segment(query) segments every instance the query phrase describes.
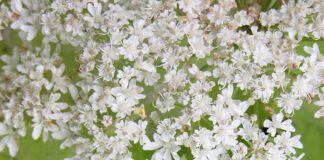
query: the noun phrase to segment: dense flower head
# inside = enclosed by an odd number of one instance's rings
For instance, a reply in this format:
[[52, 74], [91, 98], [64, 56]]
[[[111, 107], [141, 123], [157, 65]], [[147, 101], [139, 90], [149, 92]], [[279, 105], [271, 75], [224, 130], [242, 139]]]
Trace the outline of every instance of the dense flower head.
[[[33, 140], [41, 139], [45, 142], [50, 138], [62, 141], [61, 148], [70, 147], [75, 148], [75, 155], [65, 160], [133, 159], [133, 148], [138, 145], [143, 152], [150, 152], [152, 160], [178, 160], [191, 156], [194, 160], [258, 159], [276, 160], [287, 159], [295, 160], [303, 158], [303, 154], [297, 156], [297, 150], [303, 148], [291, 117], [306, 103], [313, 103], [321, 108], [313, 115], [317, 118], [324, 116], [324, 59], [317, 43], [304, 47], [305, 54], [296, 53], [296, 48], [303, 38], [316, 39], [324, 38], [324, 2], [319, 0], [281, 1], [281, 6], [264, 9], [257, 3], [252, 3], [245, 6], [233, 0], [178, 0], [163, 1], [151, 0], [45, 0], [41, 1], [27, 0], [0, 1], [0, 38], [3, 42], [12, 41], [11, 35], [17, 33], [20, 44], [13, 46], [12, 53], [1, 54], [0, 99], [0, 150], [8, 148], [10, 156], [15, 156], [19, 148], [18, 138], [26, 136], [26, 129], [31, 127]], [[264, 120], [253, 112], [257, 108], [266, 111], [270, 118]], [[68, 45], [78, 52], [73, 59], [65, 49]], [[190, 155], [184, 155], [182, 150], [189, 150]]]

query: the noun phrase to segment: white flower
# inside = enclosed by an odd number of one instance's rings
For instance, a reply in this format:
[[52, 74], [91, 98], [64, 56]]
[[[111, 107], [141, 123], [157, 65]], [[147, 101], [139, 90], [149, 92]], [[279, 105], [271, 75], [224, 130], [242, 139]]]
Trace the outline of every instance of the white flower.
[[65, 17], [65, 21], [66, 23], [64, 25], [65, 30], [69, 33], [70, 31], [72, 34], [72, 36], [77, 36], [77, 35], [81, 36], [85, 34], [84, 33], [82, 29], [83, 29], [83, 25], [80, 20], [81, 19], [79, 19], [75, 17], [71, 14], [69, 14]]
[[315, 118], [319, 118], [324, 116], [324, 93], [323, 95], [324, 91], [324, 87], [322, 87], [321, 90], [322, 91], [320, 95], [319, 96], [319, 100], [313, 103], [316, 105], [321, 107], [322, 108], [318, 110], [314, 115]]
[[134, 61], [137, 56], [139, 56], [140, 49], [139, 51], [138, 48], [139, 43], [140, 45], [139, 39], [138, 37], [133, 35], [134, 36], [132, 36], [127, 39], [123, 40], [123, 46], [119, 48], [118, 49], [121, 55], [124, 55], [126, 59], [131, 60], [129, 61]]
[[146, 61], [141, 58], [138, 58], [140, 59], [136, 61], [134, 65], [135, 68], [136, 66], [136, 69], [140, 69], [144, 70], [140, 72], [136, 75], [138, 81], [142, 81], [144, 80], [145, 85], [149, 85], [150, 86], [156, 83], [157, 81], [160, 77], [160, 75], [157, 71], [156, 67], [151, 63], [155, 62], [151, 59], [146, 60]]
[[279, 112], [281, 113], [275, 114], [272, 117], [272, 121], [268, 120], [268, 119], [264, 121], [264, 124], [263, 124], [265, 128], [269, 128], [267, 130], [267, 132], [271, 134], [272, 137], [274, 137], [277, 131], [275, 130], [279, 129], [286, 130], [284, 131], [290, 132], [294, 132], [295, 130], [295, 128], [291, 125], [292, 121], [289, 119], [283, 121], [284, 115], [283, 117], [283, 113]]
[[250, 71], [243, 70], [243, 71], [239, 72], [241, 73], [235, 74], [234, 82], [236, 82], [238, 87], [242, 90], [249, 89], [251, 89], [253, 83], [252, 83], [254, 79], [253, 78], [253, 73]]
[[166, 74], [164, 78], [165, 78], [165, 82], [169, 85], [171, 89], [175, 89], [179, 87], [183, 87], [186, 84], [187, 80], [187, 74], [183, 71], [185, 70], [178, 70], [180, 71], [172, 70], [170, 71]]
[[321, 74], [324, 73], [324, 62], [319, 60], [318, 60], [321, 54], [318, 46], [315, 42], [312, 47], [304, 46], [304, 50], [311, 55], [310, 56], [310, 57], [305, 58], [304, 61], [303, 65], [300, 67], [301, 71], [305, 72], [306, 77], [317, 83], [322, 81], [323, 77]]
[[245, 10], [242, 10], [240, 11], [236, 13], [235, 13], [234, 17], [234, 21], [232, 22], [237, 23], [234, 25], [237, 25], [239, 27], [247, 25], [250, 25], [253, 21], [252, 17], [249, 16]]
[[261, 78], [257, 79], [256, 82], [255, 87], [254, 94], [256, 97], [261, 99], [263, 103], [264, 102], [267, 103], [274, 92], [274, 89], [275, 83], [270, 79], [271, 78], [265, 75], [262, 75]]
[[175, 102], [176, 102], [171, 93], [167, 92], [163, 92], [159, 94], [161, 95], [157, 98], [157, 99], [154, 107], [158, 108], [160, 112], [164, 113], [169, 111], [173, 109], [174, 107], [175, 109]]
[[274, 80], [276, 85], [279, 86], [284, 89], [284, 87], [286, 87], [288, 85], [289, 81], [286, 77], [285, 70], [286, 72], [286, 68], [284, 67], [277, 67], [276, 69], [275, 67], [275, 71], [276, 72], [272, 73], [273, 80]]
[[203, 58], [210, 53], [211, 49], [210, 45], [208, 44], [202, 36], [195, 36], [190, 38], [189, 37], [188, 41], [190, 45], [191, 46], [194, 53], [198, 58]]
[[209, 20], [213, 23], [215, 23], [215, 25], [219, 25], [223, 24], [228, 21], [230, 20], [230, 18], [227, 14], [226, 10], [222, 6], [215, 4], [214, 4], [212, 9], [211, 10], [207, 15], [208, 20]]
[[201, 128], [197, 130], [194, 131], [196, 132], [192, 135], [194, 142], [195, 140], [196, 145], [195, 147], [199, 148], [201, 147], [205, 149], [209, 149], [213, 148], [216, 144], [214, 139], [213, 136], [213, 132], [205, 128]]
[[273, 145], [272, 143], [268, 145], [267, 146], [267, 152], [268, 152], [266, 156], [267, 158], [267, 160], [283, 160], [287, 159], [286, 155], [282, 149], [281, 150], [280, 145]]
[[293, 83], [292, 90], [293, 94], [297, 96], [298, 97], [305, 97], [312, 92], [313, 88], [312, 84], [308, 81], [310, 81], [308, 78], [300, 76], [298, 76], [296, 80]]
[[118, 96], [118, 97], [108, 100], [110, 107], [111, 105], [111, 110], [116, 113], [117, 113], [116, 116], [122, 118], [131, 114], [134, 108], [135, 102], [129, 99], [128, 99], [124, 96]]
[[237, 140], [236, 138], [238, 133], [236, 131], [237, 127], [241, 124], [240, 120], [235, 120], [231, 122], [228, 121], [222, 124], [221, 122], [219, 125], [214, 125], [214, 129], [212, 130], [217, 134], [213, 137], [215, 137], [216, 144], [220, 144], [220, 143], [225, 145], [232, 146], [236, 145], [237, 144]]
[[134, 77], [139, 74], [139, 71], [135, 69], [128, 66], [124, 66], [123, 69], [123, 71], [119, 70], [118, 71], [117, 76], [120, 80], [119, 83], [123, 86], [128, 86], [129, 80], [133, 77]]
[[216, 148], [212, 148], [214, 149], [209, 148], [203, 149], [205, 148], [201, 149], [200, 148], [196, 149], [192, 149], [192, 153], [194, 157], [194, 160], [209, 160], [220, 159], [221, 155], [224, 155], [226, 151], [223, 147], [218, 147]]
[[197, 94], [192, 98], [192, 102], [190, 106], [192, 108], [193, 112], [193, 118], [192, 116], [194, 122], [200, 120], [200, 117], [204, 114], [208, 112], [209, 112], [209, 108], [211, 107], [212, 101], [212, 100], [208, 95], [204, 94]]
[[217, 38], [219, 42], [220, 40], [220, 44], [218, 45], [223, 46], [227, 46], [229, 44], [233, 43], [236, 38], [237, 35], [231, 30], [227, 29], [229, 28], [224, 27], [224, 29], [223, 27], [217, 35]]
[[0, 151], [2, 151], [6, 145], [8, 147], [10, 156], [13, 157], [17, 154], [18, 150], [18, 144], [17, 139], [18, 135], [16, 135], [16, 133], [10, 127], [3, 123], [0, 123], [0, 136], [3, 136], [0, 142]]
[[[2, 3], [0, 7], [0, 39], [5, 41], [1, 58], [4, 63], [0, 75], [0, 152], [7, 146], [10, 156], [16, 155], [18, 150], [18, 140], [26, 135], [26, 128], [32, 128], [31, 137], [36, 140], [41, 136], [45, 142], [50, 134], [56, 140], [62, 140], [61, 147], [73, 147], [75, 155], [68, 160], [111, 160], [115, 159], [126, 160], [137, 159], [134, 152], [141, 148], [152, 151], [152, 160], [179, 160], [185, 156], [184, 151], [192, 154], [192, 159], [199, 160], [286, 159], [301, 159], [303, 155], [298, 156], [294, 148], [302, 148], [299, 136], [291, 137], [291, 132], [295, 132], [293, 118], [286, 120], [284, 115], [293, 116], [294, 111], [302, 107], [303, 99], [321, 107], [314, 115], [317, 118], [324, 116], [323, 88], [324, 80], [324, 67], [323, 56], [318, 45], [304, 46], [305, 54], [299, 53], [298, 46], [305, 44], [300, 41], [308, 37], [309, 42], [323, 37], [323, 4], [320, 0], [310, 1], [298, 1], [290, 0], [277, 7], [263, 11], [258, 4], [247, 5], [235, 0], [187, 0], [162, 2], [154, 0], [143, 1], [107, 0], [57, 0], [51, 1], [13, 0]], [[265, 120], [263, 124], [269, 134], [264, 133], [257, 119], [263, 119], [252, 110], [246, 113], [250, 105], [254, 105], [257, 100], [255, 107], [265, 107], [266, 111], [273, 115], [271, 120]], [[148, 138], [153, 135], [153, 142]]]
[[201, 1], [189, 0], [184, 0], [179, 2], [179, 6], [182, 10], [183, 9], [184, 12], [188, 12], [186, 13], [192, 18], [198, 17], [197, 16], [196, 10], [197, 11], [201, 10], [199, 8], [203, 6]]
[[251, 122], [248, 120], [243, 120], [242, 123], [243, 128], [240, 128], [238, 133], [246, 140], [250, 140], [254, 138], [255, 137], [257, 137], [258, 129], [256, 125], [252, 122]]
[[274, 9], [273, 9], [269, 10], [269, 11], [265, 13], [265, 12], [260, 13], [260, 21], [263, 26], [272, 26], [276, 24], [280, 21], [280, 14]]
[[136, 128], [134, 129], [135, 133], [134, 133], [132, 138], [133, 138], [134, 143], [140, 142], [138, 143], [142, 145], [143, 145], [146, 139], [147, 139], [146, 133], [145, 129], [146, 130], [148, 122], [146, 121], [140, 121], [142, 120], [138, 121]]
[[94, 106], [93, 108], [94, 110], [98, 110], [102, 113], [106, 113], [107, 111], [107, 105], [109, 100], [112, 99], [112, 95], [110, 93], [110, 88], [108, 87], [104, 87], [97, 85], [95, 86], [93, 86], [93, 91], [94, 91], [90, 97], [89, 98], [89, 102]]
[[217, 67], [213, 70], [213, 74], [214, 78], [217, 78], [218, 80], [218, 84], [223, 85], [223, 86], [229, 83], [233, 80], [233, 75], [234, 69], [233, 65], [226, 62], [220, 62]]
[[323, 18], [324, 20], [324, 15], [323, 13], [319, 13], [319, 15], [317, 15], [315, 20], [314, 21], [314, 22], [311, 26], [312, 33], [315, 39], [319, 39], [324, 37], [324, 33], [323, 29], [324, 25]]
[[6, 55], [1, 55], [1, 61], [5, 63], [2, 67], [2, 68], [4, 75], [8, 75], [12, 73], [16, 70], [17, 66], [19, 63], [20, 58], [18, 48], [14, 48], [13, 51], [12, 56]]
[[248, 147], [243, 143], [239, 143], [238, 145], [234, 146], [235, 147], [231, 150], [233, 150], [233, 154], [232, 158], [234, 159], [241, 160], [239, 159], [244, 159], [246, 156], [248, 152]]
[[320, 118], [324, 116], [324, 107], [320, 107], [322, 108], [317, 111], [316, 112], [314, 115], [315, 118]]
[[180, 149], [180, 147], [178, 146], [173, 138], [166, 138], [162, 136], [164, 135], [155, 134], [153, 135], [154, 141], [155, 142], [152, 142], [148, 140], [144, 142], [143, 149], [146, 150], [156, 150], [153, 155], [151, 159], [154, 160], [172, 160], [172, 159], [176, 160], [180, 160], [180, 158], [178, 154], [177, 153]]
[[113, 121], [111, 116], [105, 115], [104, 114], [103, 119], [101, 123], [106, 127], [110, 126], [111, 125]]
[[21, 30], [27, 33], [26, 38], [29, 42], [30, 41], [32, 40], [36, 37], [37, 33], [37, 29], [33, 26], [29, 25], [22, 25], [20, 28]]
[[65, 70], [65, 65], [63, 64], [62, 63], [59, 67], [59, 68], [54, 67], [54, 65], [51, 69], [52, 73], [51, 83], [53, 83], [53, 90], [56, 91], [58, 90], [62, 92], [63, 93], [67, 93], [69, 84], [70, 84], [69, 81], [68, 77], [64, 76], [63, 77], [64, 68]]
[[148, 37], [154, 36], [153, 35], [153, 27], [154, 26], [150, 25], [144, 27], [145, 23], [146, 23], [145, 20], [141, 19], [134, 21], [133, 23], [133, 27], [130, 28], [130, 32], [133, 34], [138, 36], [139, 38], [144, 39]]
[[246, 102], [242, 102], [238, 100], [234, 100], [232, 99], [233, 91], [233, 85], [229, 85], [228, 88], [222, 90], [222, 94], [219, 94], [217, 97], [216, 105], [227, 105], [234, 113], [239, 115], [243, 115], [249, 106], [250, 105]]
[[99, 73], [98, 74], [99, 76], [103, 78], [103, 80], [107, 81], [111, 81], [113, 79], [115, 71], [115, 68], [112, 63], [105, 62], [107, 63], [102, 63], [98, 68]]
[[253, 53], [253, 59], [255, 63], [261, 66], [261, 67], [266, 65], [270, 63], [272, 61], [273, 57], [269, 49], [269, 48], [262, 44], [255, 44], [256, 46], [255, 50], [251, 53]]
[[298, 110], [299, 110], [302, 104], [302, 100], [294, 96], [294, 94], [286, 94], [282, 93], [281, 96], [281, 97], [276, 98], [277, 103], [278, 107], [285, 109], [283, 110], [288, 114], [292, 114], [296, 108], [297, 111]]
[[96, 0], [92, 3], [88, 3], [87, 8], [88, 12], [92, 15], [90, 16], [85, 16], [83, 19], [89, 22], [90, 26], [93, 26], [95, 28], [99, 28], [101, 23], [103, 22], [103, 18], [104, 18], [101, 13], [102, 12], [102, 8], [101, 3], [98, 3], [97, 0]]
[[143, 91], [143, 88], [136, 85], [136, 82], [134, 78], [133, 81], [132, 79], [128, 85], [128, 86], [115, 87], [111, 89], [111, 94], [115, 96], [116, 97], [123, 97], [130, 101], [131, 102], [135, 104], [137, 104], [139, 100], [144, 98], [147, 97], [143, 94], [139, 94]]
[[48, 109], [38, 109], [34, 108], [33, 113], [33, 117], [32, 122], [33, 120], [33, 127], [32, 138], [36, 140], [37, 139], [41, 136], [41, 133], [43, 136], [42, 138], [44, 143], [45, 142], [48, 140], [48, 134], [50, 131], [54, 132], [58, 130], [58, 128], [50, 117], [52, 114], [50, 110]]
[[301, 136], [299, 135], [292, 137], [290, 132], [284, 132], [280, 135], [276, 136], [274, 140], [276, 144], [282, 146], [281, 149], [283, 149], [285, 153], [290, 154], [294, 154], [296, 153], [295, 148], [302, 149], [303, 147], [302, 143], [300, 142], [300, 138]]

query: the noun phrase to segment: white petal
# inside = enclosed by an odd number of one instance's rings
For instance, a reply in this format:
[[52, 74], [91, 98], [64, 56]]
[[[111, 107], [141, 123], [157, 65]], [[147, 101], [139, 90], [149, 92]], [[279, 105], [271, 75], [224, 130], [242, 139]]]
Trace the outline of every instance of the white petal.
[[144, 66], [142, 66], [143, 68], [144, 69], [150, 72], [154, 72], [155, 74], [156, 70], [155, 66], [149, 63], [145, 62], [144, 61], [142, 65]]
[[27, 39], [29, 41], [33, 40], [35, 37], [37, 33], [37, 29], [36, 31], [35, 27], [26, 25], [22, 25], [20, 28], [21, 30], [26, 32], [27, 34], [26, 40]]
[[8, 146], [10, 156], [14, 157], [17, 153], [18, 151], [18, 145], [16, 141], [13, 136], [10, 136], [7, 142], [7, 148]]
[[226, 96], [228, 97], [232, 97], [233, 93], [233, 85], [231, 84], [229, 84], [227, 89], [226, 92]]
[[68, 108], [68, 104], [66, 103], [55, 103], [54, 106], [55, 109], [58, 110], [63, 110], [67, 108]]
[[13, 63], [12, 62], [12, 60], [10, 56], [6, 55], [2, 55], [1, 58], [1, 60], [7, 64]]
[[55, 102], [59, 99], [61, 95], [59, 93], [55, 93], [50, 95], [50, 100], [48, 101], [52, 102]]
[[273, 123], [269, 120], [267, 118], [264, 122], [263, 126], [267, 128], [269, 128], [272, 124]]
[[143, 145], [143, 149], [146, 150], [154, 150], [159, 148], [162, 147], [162, 143], [160, 142], [147, 142]]
[[37, 124], [34, 128], [32, 134], [32, 138], [35, 140], [39, 138], [41, 134], [42, 128], [43, 127], [39, 124]]
[[303, 145], [300, 141], [300, 137], [302, 136], [298, 135], [296, 136], [294, 136], [291, 140], [293, 144], [292, 145], [297, 148], [302, 149], [303, 147]]
[[295, 128], [291, 125], [292, 121], [289, 119], [285, 121], [282, 123], [282, 129], [283, 129], [290, 132], [294, 132], [295, 130]]
[[2, 123], [0, 123], [0, 136], [7, 134], [8, 129], [6, 125]]
[[0, 143], [0, 152], [4, 150], [4, 148], [6, 145], [4, 140], [1, 140]]
[[321, 109], [317, 111], [314, 115], [315, 118], [319, 118], [324, 116], [324, 107], [321, 108]]
[[61, 140], [68, 136], [69, 132], [65, 129], [60, 128], [62, 129], [58, 132], [54, 132], [52, 133], [52, 137], [56, 139]]
[[18, 13], [24, 13], [25, 11], [22, 5], [22, 4], [21, 0], [13, 0], [11, 4], [13, 10]]
[[91, 3], [90, 2], [87, 6], [87, 8], [89, 12], [92, 16], [96, 16], [96, 11], [94, 10], [96, 10], [93, 4]]
[[71, 85], [68, 86], [68, 87], [70, 94], [75, 102], [76, 102], [79, 95], [78, 96], [78, 91], [76, 87], [75, 86], [71, 84]]

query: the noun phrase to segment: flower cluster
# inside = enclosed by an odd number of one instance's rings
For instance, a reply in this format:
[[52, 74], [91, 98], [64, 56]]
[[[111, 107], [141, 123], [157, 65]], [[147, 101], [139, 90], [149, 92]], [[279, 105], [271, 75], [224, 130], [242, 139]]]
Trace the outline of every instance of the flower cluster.
[[[318, 0], [282, 1], [281, 7], [264, 10], [255, 2], [241, 8], [234, 0], [167, 0], [158, 1], [154, 0], [41, 0], [13, 0], [1, 2], [0, 11], [0, 40], [10, 41], [13, 34], [18, 33], [21, 43], [12, 47], [12, 54], [4, 54], [0, 57], [3, 63], [0, 79], [0, 151], [7, 147], [11, 156], [15, 156], [18, 151], [18, 138], [26, 136], [26, 130], [31, 127], [33, 140], [41, 138], [44, 142], [50, 138], [62, 140], [61, 148], [74, 147], [75, 155], [65, 160], [92, 160], [133, 159], [133, 147], [138, 147], [145, 152], [153, 151], [151, 160], [179, 160], [185, 157], [191, 157], [196, 160], [204, 160], [231, 159], [235, 160], [252, 159], [280, 160], [288, 159], [295, 160], [303, 158], [303, 154], [297, 155], [296, 149], [301, 149], [300, 135], [296, 135], [291, 118], [295, 110], [299, 110], [305, 103], [313, 103], [322, 107], [314, 116], [318, 118], [324, 116], [324, 59], [317, 44], [303, 47], [306, 54], [297, 53], [296, 48], [304, 37], [317, 40], [324, 37], [324, 1]], [[64, 60], [65, 54], [73, 54], [63, 51], [68, 45], [78, 51], [76, 59]], [[65, 69], [71, 61], [77, 61], [77, 75], [67, 75]], [[253, 110], [266, 110], [271, 117], [263, 121]], [[185, 155], [183, 150], [190, 150]]]

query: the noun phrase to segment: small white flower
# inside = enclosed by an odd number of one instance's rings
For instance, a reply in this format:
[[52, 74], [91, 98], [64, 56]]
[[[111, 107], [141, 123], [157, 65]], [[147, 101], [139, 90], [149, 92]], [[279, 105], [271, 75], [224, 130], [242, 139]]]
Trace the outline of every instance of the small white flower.
[[273, 9], [269, 10], [269, 11], [265, 13], [266, 12], [262, 12], [260, 15], [260, 21], [263, 26], [272, 26], [276, 24], [280, 21], [280, 14], [274, 9]]
[[95, 28], [99, 28], [103, 21], [103, 17], [104, 18], [101, 13], [102, 12], [102, 8], [101, 3], [98, 3], [97, 0], [96, 0], [92, 3], [88, 3], [87, 8], [88, 12], [92, 15], [90, 16], [85, 16], [84, 19], [85, 20], [89, 22], [90, 26], [93, 26]]
[[157, 99], [154, 107], [158, 108], [160, 112], [164, 113], [169, 111], [173, 109], [174, 107], [175, 109], [175, 102], [176, 102], [171, 93], [167, 92], [163, 92], [159, 94], [161, 95], [157, 98]]
[[209, 108], [211, 107], [212, 101], [212, 100], [208, 95], [204, 94], [197, 94], [192, 98], [192, 102], [190, 106], [192, 108], [193, 112], [193, 120], [194, 122], [200, 120], [200, 117], [204, 114], [209, 112]]
[[111, 105], [111, 110], [116, 113], [117, 113], [116, 116], [120, 118], [124, 118], [126, 116], [130, 115], [132, 112], [134, 108], [135, 102], [126, 98], [125, 96], [118, 96], [118, 97], [108, 100], [110, 107]]
[[216, 144], [220, 144], [226, 145], [233, 146], [237, 144], [237, 140], [236, 138], [238, 133], [236, 131], [237, 127], [241, 124], [240, 120], [235, 120], [231, 122], [228, 121], [224, 123], [225, 122], [218, 124], [220, 125], [215, 125], [213, 131], [217, 134], [213, 137], [215, 137]]
[[308, 81], [310, 81], [308, 78], [300, 76], [298, 76], [296, 80], [293, 83], [292, 90], [293, 94], [297, 96], [298, 97], [305, 97], [312, 92], [313, 88], [314, 89], [312, 84]]
[[256, 97], [261, 99], [263, 103], [264, 102], [267, 103], [274, 92], [274, 90], [275, 84], [273, 80], [271, 80], [269, 76], [263, 75], [262, 74], [261, 78], [257, 79], [256, 82], [255, 87], [254, 94]]
[[299, 135], [292, 137], [290, 132], [284, 132], [280, 135], [276, 136], [274, 140], [276, 144], [280, 145], [285, 152], [285, 153], [290, 154], [294, 154], [296, 153], [295, 148], [302, 149], [303, 147], [302, 143], [300, 142], [300, 138], [301, 136]]
[[213, 77], [218, 79], [218, 84], [223, 85], [223, 86], [229, 83], [233, 80], [233, 75], [234, 69], [233, 65], [226, 62], [220, 62], [217, 67], [213, 70]]
[[0, 123], [0, 136], [3, 136], [0, 142], [0, 151], [2, 151], [6, 145], [8, 147], [10, 156], [14, 157], [17, 153], [19, 148], [18, 147], [18, 143], [17, 139], [18, 135], [16, 135], [16, 133], [10, 127], [3, 123]]
[[319, 118], [324, 116], [324, 93], [323, 95], [324, 91], [324, 87], [322, 87], [321, 90], [321, 94], [319, 96], [319, 100], [313, 103], [316, 105], [320, 107], [322, 108], [318, 110], [314, 115], [315, 118]]
[[65, 69], [65, 65], [63, 64], [61, 64], [58, 68], [54, 67], [51, 68], [52, 74], [51, 83], [53, 83], [53, 89], [54, 91], [58, 91], [58, 90], [62, 92], [63, 93], [67, 93], [69, 84], [70, 84], [69, 81], [68, 77], [64, 76], [63, 77], [63, 73]]
[[137, 104], [139, 100], [144, 98], [147, 97], [143, 94], [139, 94], [143, 91], [143, 88], [136, 85], [136, 83], [135, 79], [132, 79], [128, 85], [129, 86], [125, 86], [115, 87], [111, 89], [111, 94], [115, 96], [116, 97], [123, 97], [130, 101], [131, 102], [135, 104]]
[[203, 58], [210, 53], [211, 49], [211, 48], [207, 42], [206, 42], [202, 36], [196, 36], [189, 38], [188, 41], [190, 45], [191, 46], [194, 53], [198, 58]]
[[124, 55], [125, 58], [131, 61], [134, 61], [137, 56], [139, 56], [140, 49], [139, 51], [138, 46], [140, 43], [139, 39], [138, 37], [133, 35], [134, 36], [132, 36], [127, 39], [123, 40], [123, 46], [119, 48], [118, 49], [121, 55]]
[[114, 78], [115, 68], [112, 63], [105, 62], [107, 63], [101, 63], [103, 64], [99, 65], [98, 70], [99, 71], [98, 75], [103, 78], [103, 80], [107, 81], [111, 81]]
[[283, 113], [279, 112], [281, 113], [275, 114], [272, 117], [272, 121], [268, 120], [268, 119], [264, 121], [264, 124], [263, 124], [265, 128], [269, 128], [267, 130], [267, 132], [271, 134], [272, 137], [274, 137], [277, 131], [277, 129], [281, 129], [286, 131], [289, 132], [294, 132], [295, 130], [295, 128], [291, 125], [292, 121], [289, 119], [283, 121], [284, 115], [283, 117]]
[[216, 144], [214, 139], [213, 136], [213, 132], [205, 128], [201, 128], [197, 130], [194, 131], [196, 132], [192, 135], [194, 142], [195, 140], [196, 145], [195, 147], [199, 148], [201, 147], [205, 149], [209, 149], [213, 148]]
[[284, 111], [288, 114], [292, 114], [296, 108], [297, 111], [298, 110], [299, 110], [302, 104], [302, 100], [300, 99], [299, 99], [292, 94], [291, 93], [289, 94], [283, 94], [285, 93], [281, 94], [281, 97], [276, 98], [278, 106], [279, 107], [284, 109]]
[[178, 154], [177, 153], [180, 149], [180, 147], [176, 144], [175, 140], [171, 138], [166, 138], [162, 136], [164, 135], [155, 134], [153, 135], [154, 141], [155, 142], [152, 142], [148, 140], [144, 142], [143, 149], [146, 150], [156, 150], [151, 159], [154, 160], [172, 160], [172, 159], [176, 160], [180, 160], [180, 158]]
[[273, 59], [273, 57], [269, 49], [269, 48], [262, 44], [255, 44], [256, 46], [255, 50], [251, 53], [253, 53], [253, 58], [254, 62], [262, 67], [270, 63]]

